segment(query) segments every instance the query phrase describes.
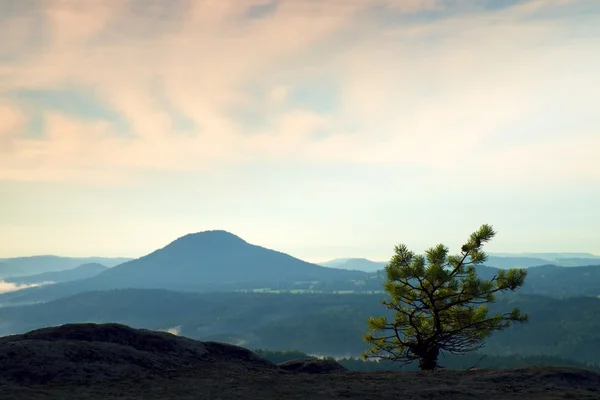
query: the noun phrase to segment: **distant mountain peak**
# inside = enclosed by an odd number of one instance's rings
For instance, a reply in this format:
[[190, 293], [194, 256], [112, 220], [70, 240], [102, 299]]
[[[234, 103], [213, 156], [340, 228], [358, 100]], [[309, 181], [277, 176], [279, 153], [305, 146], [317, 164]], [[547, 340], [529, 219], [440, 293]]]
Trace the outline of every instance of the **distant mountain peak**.
[[104, 269], [108, 268], [104, 265], [100, 263], [94, 262], [90, 262], [92, 263], [85, 263], [78, 266], [72, 269], [94, 269], [92, 268], [100, 269]]
[[224, 230], [208, 230], [199, 232], [187, 234], [175, 240], [173, 243], [180, 241], [203, 240], [226, 241], [248, 243], [240, 237], [234, 234]]
[[161, 249], [156, 252], [162, 252], [166, 251], [170, 252], [177, 251], [191, 252], [201, 250], [205, 251], [226, 250], [250, 246], [247, 242], [238, 236], [225, 230], [208, 230], [199, 232], [187, 234], [176, 239]]
[[368, 272], [372, 272], [383, 269], [387, 263], [383, 262], [373, 261], [366, 258], [342, 258], [336, 259], [318, 264], [325, 267], [336, 268], [352, 270], [358, 270]]

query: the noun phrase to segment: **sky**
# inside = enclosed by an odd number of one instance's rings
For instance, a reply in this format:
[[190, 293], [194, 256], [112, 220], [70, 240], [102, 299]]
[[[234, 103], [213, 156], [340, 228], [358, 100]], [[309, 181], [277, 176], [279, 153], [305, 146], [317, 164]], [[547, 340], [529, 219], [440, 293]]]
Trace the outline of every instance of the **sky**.
[[499, 234], [485, 249], [492, 252], [600, 252], [600, 3], [596, 0], [113, 0], [0, 0], [0, 257], [52, 254], [67, 256], [142, 256], [188, 233], [222, 228], [248, 241], [310, 261], [356, 256], [388, 261], [396, 244], [404, 243], [417, 252], [442, 242], [455, 252], [482, 223], [492, 224]]

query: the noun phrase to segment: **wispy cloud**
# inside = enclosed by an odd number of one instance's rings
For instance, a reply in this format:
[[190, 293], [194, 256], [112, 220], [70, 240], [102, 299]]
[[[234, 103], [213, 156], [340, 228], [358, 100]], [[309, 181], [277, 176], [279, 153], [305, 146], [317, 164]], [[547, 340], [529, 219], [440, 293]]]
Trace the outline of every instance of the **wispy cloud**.
[[[488, 1], [476, 8], [466, 1], [232, 1], [145, 1], [125, 0], [119, 2], [54, 0], [17, 5], [4, 1], [1, 6], [17, 8], [4, 17], [0, 35], [11, 40], [0, 56], [1, 137], [0, 179], [110, 181], [132, 170], [149, 169], [196, 171], [254, 162], [424, 164], [436, 169], [452, 164], [463, 173], [475, 164], [496, 176], [568, 179], [573, 174], [589, 182], [599, 182], [590, 150], [600, 144], [600, 127], [593, 107], [600, 100], [598, 13], [578, 14], [596, 2], [556, 0], [509, 2], [511, 6], [495, 10]], [[51, 106], [43, 98], [54, 95]], [[552, 160], [550, 169], [539, 167]], [[555, 170], [568, 171], [556, 177]]]

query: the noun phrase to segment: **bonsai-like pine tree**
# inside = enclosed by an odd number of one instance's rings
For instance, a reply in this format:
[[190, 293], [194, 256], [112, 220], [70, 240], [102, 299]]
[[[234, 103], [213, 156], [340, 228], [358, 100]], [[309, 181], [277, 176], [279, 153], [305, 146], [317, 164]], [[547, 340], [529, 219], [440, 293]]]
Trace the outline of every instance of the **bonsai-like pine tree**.
[[444, 353], [463, 355], [483, 347], [485, 338], [508, 327], [513, 322], [524, 322], [529, 319], [516, 308], [509, 313], [489, 315], [485, 304], [495, 302], [495, 292], [514, 291], [523, 285], [526, 275], [525, 269], [499, 270], [491, 280], [477, 278], [475, 266], [486, 261], [488, 256], [482, 251], [483, 244], [491, 240], [496, 234], [490, 225], [482, 225], [462, 247], [460, 255], [449, 255], [449, 249], [441, 244], [431, 248], [424, 255], [416, 255], [402, 244], [395, 247], [395, 253], [386, 267], [387, 279], [383, 285], [390, 298], [382, 301], [386, 309], [394, 311], [393, 322], [385, 316], [370, 318], [367, 324], [370, 330], [382, 333], [377, 336], [371, 332], [366, 334], [364, 340], [373, 347], [363, 354], [363, 358], [381, 358], [408, 364], [418, 359], [420, 370], [433, 370], [439, 367], [438, 356]]

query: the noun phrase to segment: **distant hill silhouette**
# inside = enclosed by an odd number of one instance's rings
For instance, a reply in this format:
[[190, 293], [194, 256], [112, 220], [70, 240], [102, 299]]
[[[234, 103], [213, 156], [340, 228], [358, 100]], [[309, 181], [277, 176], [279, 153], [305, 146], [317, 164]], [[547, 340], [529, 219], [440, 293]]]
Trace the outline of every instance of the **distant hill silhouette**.
[[491, 252], [487, 254], [492, 256], [511, 257], [524, 257], [539, 258], [548, 260], [561, 259], [575, 258], [580, 259], [589, 259], [591, 258], [600, 259], [600, 255], [596, 255], [591, 253], [585, 252], [554, 252], [550, 253], [538, 252], [532, 252], [510, 253], [501, 253]]
[[386, 266], [387, 262], [380, 262], [372, 261], [368, 259], [364, 258], [345, 258], [343, 259], [335, 259], [327, 262], [319, 263], [320, 265], [331, 268], [345, 269], [350, 270], [356, 270], [368, 272], [373, 272], [378, 270], [382, 270]]
[[[596, 297], [600, 296], [600, 265], [593, 265], [573, 267], [565, 267], [553, 265], [541, 265], [527, 268], [527, 275], [523, 287], [519, 289], [519, 293], [525, 293], [556, 297], [574, 297], [587, 296]], [[482, 278], [486, 279], [490, 279], [494, 277], [499, 269], [481, 265], [476, 267], [477, 275]]]
[[[592, 265], [600, 265], [600, 256], [586, 253], [524, 253], [523, 255], [517, 254], [499, 253], [489, 255], [485, 265], [490, 267], [507, 269], [512, 268], [527, 268], [548, 265], [554, 265], [566, 267], [570, 267]], [[318, 264], [320, 265], [332, 268], [336, 268], [372, 272], [385, 268], [389, 261], [374, 261], [364, 258], [340, 258]]]
[[568, 258], [564, 257], [552, 257], [543, 254], [539, 257], [502, 256], [490, 256], [486, 262], [486, 265], [498, 268], [527, 268], [548, 265], [553, 265], [565, 267], [572, 267], [590, 265], [600, 265], [600, 257], [572, 257]]
[[0, 278], [3, 278], [16, 276], [20, 277], [54, 271], [60, 271], [74, 268], [83, 264], [92, 263], [98, 263], [108, 267], [112, 267], [132, 259], [128, 258], [116, 258], [94, 257], [77, 258], [67, 257], [62, 257], [50, 255], [41, 255], [39, 256], [8, 258], [0, 259]]
[[489, 256], [487, 261], [485, 263], [486, 266], [505, 269], [516, 268], [526, 268], [538, 266], [543, 265], [547, 265], [549, 262], [549, 260], [540, 258], [530, 257], [501, 256], [500, 256]]
[[164, 247], [138, 259], [129, 261], [107, 270], [92, 278], [42, 287], [31, 288], [0, 295], [0, 303], [9, 302], [21, 303], [46, 301], [91, 290], [101, 290], [121, 288], [156, 288], [183, 291], [211, 291], [249, 289], [281, 286], [290, 287], [295, 282], [308, 281], [331, 282], [365, 278], [366, 274], [358, 271], [351, 271], [328, 268], [306, 262], [280, 252], [250, 244], [237, 236], [226, 231], [216, 230], [185, 235]]
[[329, 281], [351, 279], [362, 277], [360, 273], [330, 269], [303, 261], [283, 253], [248, 243], [234, 234], [225, 231], [215, 230], [186, 235], [176, 240], [165, 247], [138, 259], [130, 261], [106, 271], [94, 279], [108, 285], [126, 285], [130, 287], [158, 287], [170, 289], [195, 289], [199, 287], [231, 286], [242, 288], [260, 287], [264, 284], [273, 285], [298, 281]]
[[571, 267], [562, 267], [554, 265], [547, 265], [529, 268], [528, 273], [523, 289], [526, 292], [538, 294], [548, 294], [557, 297], [590, 296], [595, 297], [600, 297], [600, 265], [594, 265]]
[[58, 271], [54, 271], [33, 275], [17, 277], [12, 277], [4, 279], [4, 281], [21, 285], [27, 285], [48, 282], [60, 283], [61, 282], [66, 282], [93, 277], [106, 270], [107, 270], [107, 267], [98, 263], [87, 263], [74, 268]]

